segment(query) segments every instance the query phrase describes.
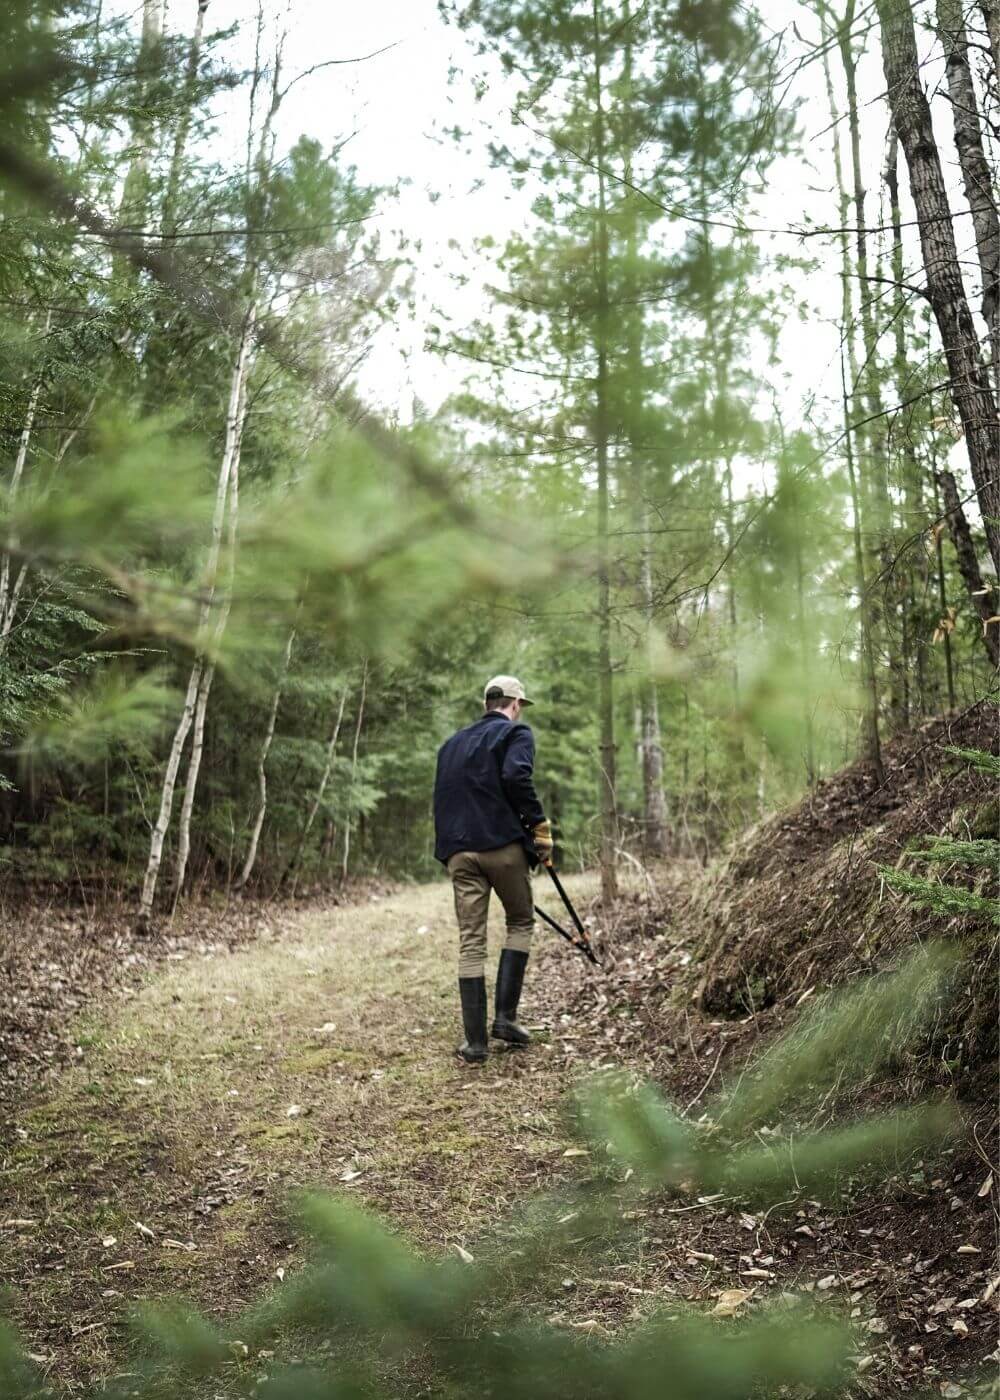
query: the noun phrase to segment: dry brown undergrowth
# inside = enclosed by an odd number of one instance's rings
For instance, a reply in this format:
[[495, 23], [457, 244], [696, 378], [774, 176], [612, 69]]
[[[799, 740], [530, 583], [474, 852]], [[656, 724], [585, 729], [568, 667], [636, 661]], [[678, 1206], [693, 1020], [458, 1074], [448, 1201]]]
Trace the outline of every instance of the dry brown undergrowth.
[[[288, 920], [281, 939], [200, 952], [195, 943], [156, 970], [138, 992], [99, 1008], [80, 1033], [81, 1054], [16, 1113], [1, 1162], [0, 1269], [28, 1347], [59, 1380], [75, 1388], [124, 1364], [126, 1311], [135, 1299], [180, 1293], [211, 1312], [228, 1317], [301, 1266], [302, 1254], [287, 1206], [298, 1185], [336, 1190], [369, 1204], [429, 1251], [471, 1250], [535, 1186], [548, 1186], [581, 1170], [563, 1110], [566, 1089], [587, 1068], [615, 1062], [657, 1070], [683, 1108], [706, 1086], [732, 1027], [678, 1007], [654, 1046], [649, 1025], [636, 1035], [633, 994], [651, 966], [666, 987], [688, 954], [684, 936], [654, 904], [645, 908], [648, 937], [622, 954], [608, 974], [593, 973], [556, 941], [541, 939], [526, 998], [525, 1021], [540, 1029], [536, 1046], [526, 1054], [498, 1052], [483, 1071], [460, 1067], [449, 1053], [458, 1033], [449, 890], [440, 883]], [[620, 1247], [526, 1284], [526, 1301], [560, 1325], [586, 1325], [598, 1338], [658, 1306], [712, 1307], [725, 1289], [754, 1290], [755, 1300], [791, 1290], [822, 1297], [857, 1315], [866, 1332], [858, 1360], [861, 1386], [884, 1395], [916, 1380], [945, 1385], [991, 1349], [988, 1307], [957, 1307], [987, 1290], [991, 1263], [991, 1198], [976, 1196], [981, 1182], [948, 1160], [897, 1184], [888, 1198], [861, 1195], [837, 1208], [803, 1199], [774, 1214], [755, 1211], [735, 1199], [703, 1204], [653, 1201], [630, 1216]], [[581, 902], [594, 887], [586, 877], [572, 885]]]

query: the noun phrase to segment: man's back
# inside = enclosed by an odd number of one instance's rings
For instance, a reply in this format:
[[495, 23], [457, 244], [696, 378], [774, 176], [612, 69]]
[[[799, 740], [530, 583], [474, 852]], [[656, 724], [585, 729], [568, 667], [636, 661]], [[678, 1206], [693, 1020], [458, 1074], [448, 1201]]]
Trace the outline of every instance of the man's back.
[[457, 851], [488, 851], [519, 840], [533, 854], [528, 830], [545, 818], [531, 782], [535, 744], [529, 727], [493, 710], [452, 736], [439, 749], [434, 793], [435, 857], [444, 863]]

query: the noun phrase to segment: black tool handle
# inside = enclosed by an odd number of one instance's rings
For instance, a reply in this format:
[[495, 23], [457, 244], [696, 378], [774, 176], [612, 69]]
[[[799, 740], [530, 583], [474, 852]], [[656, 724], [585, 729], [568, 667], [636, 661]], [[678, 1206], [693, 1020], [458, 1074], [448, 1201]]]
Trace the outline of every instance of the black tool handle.
[[588, 937], [582, 922], [553, 866], [549, 864], [546, 868], [578, 933], [587, 941]]

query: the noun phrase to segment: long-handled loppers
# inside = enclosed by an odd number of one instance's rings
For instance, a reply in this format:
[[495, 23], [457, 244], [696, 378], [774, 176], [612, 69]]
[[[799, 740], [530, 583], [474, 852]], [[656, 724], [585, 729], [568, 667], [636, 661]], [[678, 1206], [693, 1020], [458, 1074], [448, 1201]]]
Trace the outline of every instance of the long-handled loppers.
[[556, 872], [551, 864], [545, 862], [545, 867], [555, 886], [574, 925], [575, 933], [571, 933], [535, 904], [535, 913], [550, 927], [579, 951], [595, 966], [600, 966], [582, 922]]

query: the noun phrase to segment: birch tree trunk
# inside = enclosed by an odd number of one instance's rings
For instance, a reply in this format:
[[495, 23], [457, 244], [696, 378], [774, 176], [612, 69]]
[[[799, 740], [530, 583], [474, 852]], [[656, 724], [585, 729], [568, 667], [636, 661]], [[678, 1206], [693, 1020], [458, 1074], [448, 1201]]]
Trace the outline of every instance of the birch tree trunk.
[[[172, 916], [183, 889], [190, 849], [190, 826], [204, 746], [205, 719], [216, 667], [215, 659], [227, 625], [232, 602], [239, 513], [239, 477], [241, 450], [247, 407], [247, 385], [250, 363], [249, 356], [245, 363], [240, 386], [231, 462], [228, 501], [228, 582], [212, 638], [212, 655], [204, 661], [196, 702], [192, 745], [179, 824]], [[247, 321], [250, 335], [255, 321], [255, 309], [253, 304], [248, 312]]]
[[[357, 718], [353, 739], [350, 782], [352, 795], [356, 778], [359, 742], [364, 713], [367, 685], [368, 663], [366, 658], [363, 665], [362, 681]], [[344, 824], [344, 843], [342, 865], [342, 880], [347, 880], [352, 824], [351, 814], [348, 809]]]
[[289, 633], [283, 657], [281, 673], [273, 695], [266, 728], [258, 759], [257, 772], [259, 801], [251, 832], [246, 856], [239, 876], [234, 889], [241, 890], [246, 887], [254, 868], [267, 808], [267, 786], [266, 763], [275, 733], [277, 718], [284, 686], [289, 670], [297, 630], [293, 628]]
[[[6, 550], [0, 568], [0, 651], [12, 627], [23, 580], [24, 566], [20, 570], [16, 581], [12, 581], [12, 552]], [[35, 380], [28, 402], [20, 436], [7, 500], [12, 504], [17, 497], [26, 462], [43, 382], [40, 377]], [[17, 542], [12, 539], [10, 543], [12, 549]]]
[[[203, 632], [208, 623], [215, 596], [226, 506], [232, 470], [238, 449], [242, 427], [241, 415], [245, 408], [245, 385], [248, 372], [255, 321], [255, 307], [252, 303], [244, 319], [240, 340], [231, 375], [224, 444], [217, 485], [209, 549], [205, 572], [206, 594], [200, 609], [199, 630]], [[165, 771], [158, 816], [151, 835], [150, 850], [140, 900], [137, 923], [140, 930], [147, 930], [153, 907], [166, 835], [171, 819], [175, 789], [183, 751], [194, 717], [206, 662], [204, 653], [200, 646], [190, 672], [184, 705], [173, 737]]]
[[937, 0], [936, 11], [938, 36], [946, 57], [946, 75], [954, 122], [954, 139], [962, 175], [964, 191], [972, 216], [982, 281], [982, 313], [989, 332], [995, 385], [1000, 395], [1000, 222], [994, 197], [994, 176], [986, 156], [977, 97], [969, 62], [969, 43], [962, 6], [957, 0]]
[[922, 86], [912, 10], [907, 0], [875, 0], [882, 33], [883, 64], [893, 122], [907, 161], [912, 198], [917, 212], [928, 296], [937, 322], [950, 375], [950, 393], [961, 420], [987, 541], [995, 568], [1000, 574], [1000, 435], [996, 404], [964, 287], [941, 160], [935, 139], [929, 103]]
[[301, 833], [294, 858], [285, 875], [293, 874], [292, 892], [293, 896], [296, 889], [300, 864], [306, 842], [313, 825], [326, 789], [332, 769], [346, 702], [346, 687], [341, 696], [339, 707], [327, 747], [324, 769]]

